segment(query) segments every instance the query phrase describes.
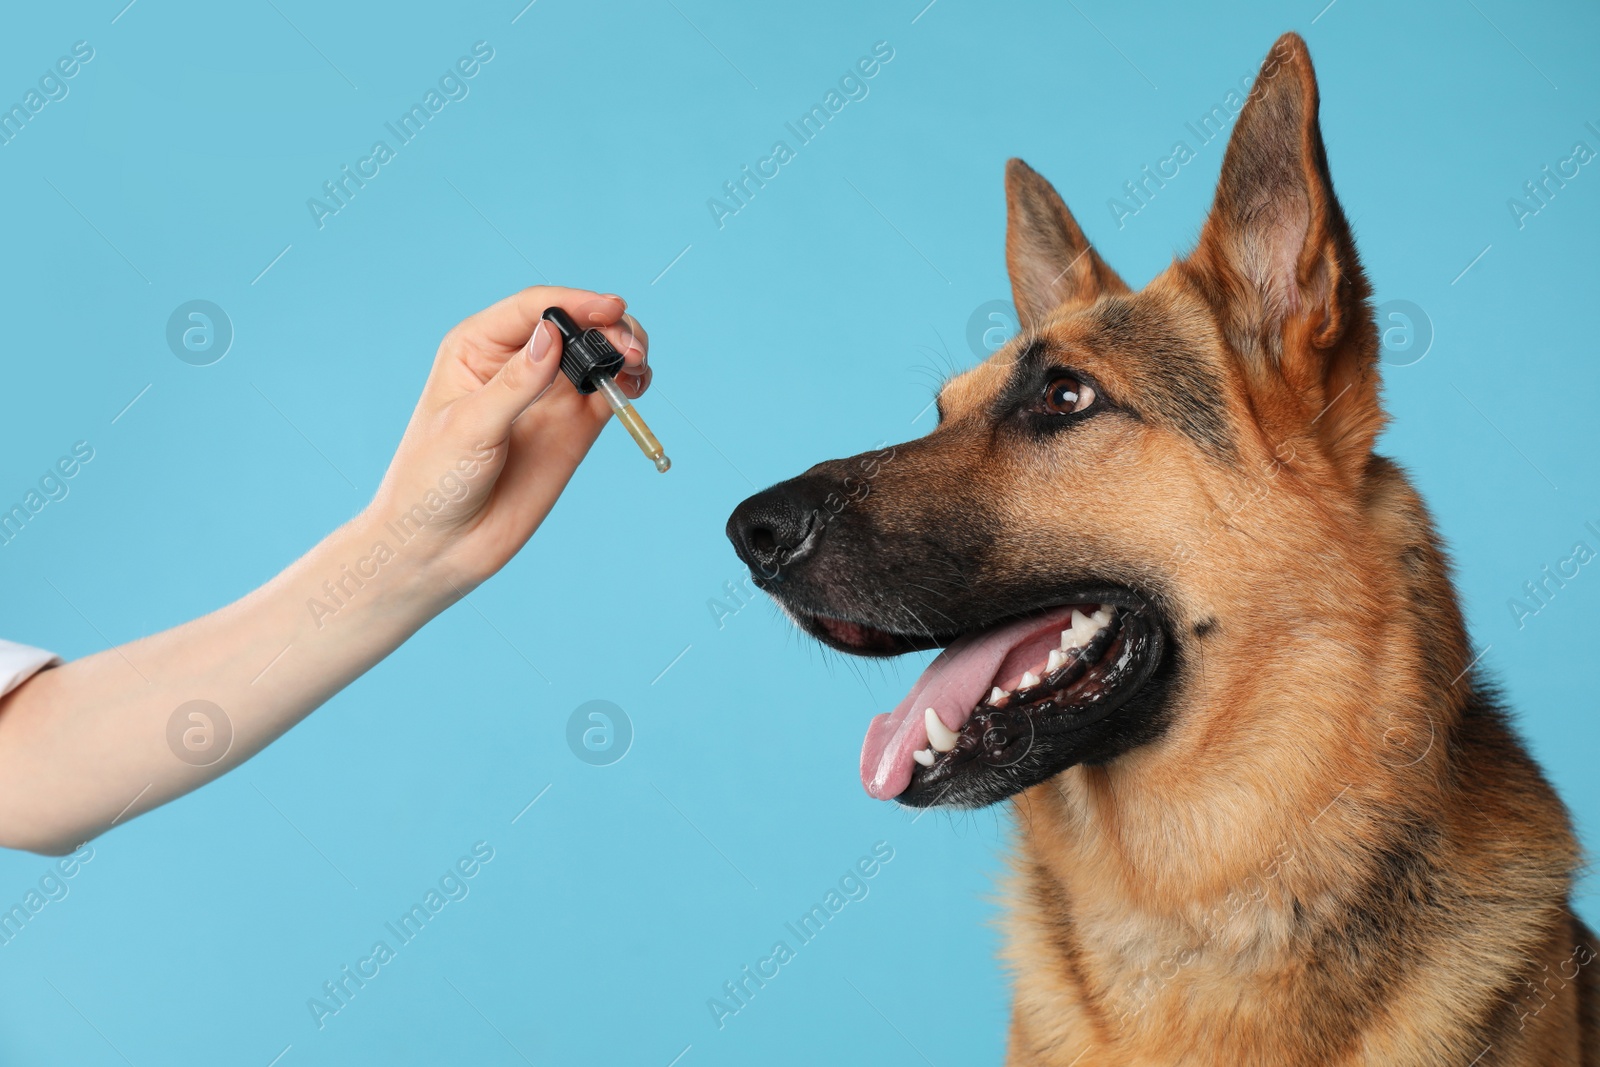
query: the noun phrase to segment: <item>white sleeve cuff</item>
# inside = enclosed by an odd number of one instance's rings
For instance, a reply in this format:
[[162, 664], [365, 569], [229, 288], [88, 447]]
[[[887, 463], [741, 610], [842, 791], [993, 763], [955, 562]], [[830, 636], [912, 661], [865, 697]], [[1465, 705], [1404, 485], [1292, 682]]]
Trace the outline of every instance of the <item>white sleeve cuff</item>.
[[42, 669], [62, 662], [60, 657], [48, 651], [0, 639], [0, 696], [7, 694]]

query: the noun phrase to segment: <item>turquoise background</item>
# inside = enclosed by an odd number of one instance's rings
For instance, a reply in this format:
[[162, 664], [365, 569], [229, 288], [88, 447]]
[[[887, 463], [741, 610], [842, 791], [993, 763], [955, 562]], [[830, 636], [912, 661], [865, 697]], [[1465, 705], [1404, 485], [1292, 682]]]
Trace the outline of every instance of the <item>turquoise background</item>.
[[[1111, 263], [1142, 285], [1196, 236], [1222, 157], [1215, 141], [1120, 229], [1106, 203], [1241, 81], [1284, 29], [1303, 32], [1319, 68], [1329, 160], [1380, 301], [1412, 301], [1434, 334], [1429, 352], [1396, 355], [1383, 448], [1413, 471], [1454, 551], [1474, 637], [1586, 837], [1595, 841], [1600, 571], [1589, 565], [1520, 629], [1508, 601], [1600, 524], [1593, 319], [1600, 165], [1590, 164], [1520, 229], [1506, 202], [1581, 139], [1600, 149], [1599, 11], [1573, 2], [1527, 11], [1505, 0], [1304, 3], [981, 5], [965, 0], [736, 5], [700, 0], [362, 5], [94, 1], [8, 9], [0, 39], [0, 101], [19, 99], [57, 58], [87, 39], [95, 56], [0, 154], [5, 240], [0, 502], [8, 506], [78, 440], [96, 455], [0, 556], [0, 635], [77, 657], [199, 615], [251, 590], [360, 508], [376, 487], [445, 330], [495, 298], [540, 280], [623, 292], [652, 333], [656, 386], [641, 406], [676, 462], [662, 478], [610, 428], [543, 530], [501, 574], [240, 771], [94, 842], [94, 857], [0, 954], [0, 1064], [679, 1063], [997, 1063], [1002, 1055], [1007, 1000], [992, 920], [1007, 824], [1002, 811], [916, 816], [865, 797], [855, 767], [867, 717], [893, 705], [921, 662], [851, 663], [797, 637], [761, 597], [720, 622], [710, 603], [743, 574], [720, 530], [734, 503], [813, 462], [925, 432], [933, 386], [977, 357], [966, 339], [973, 310], [1004, 297], [1002, 163], [1019, 154], [1054, 182]], [[478, 841], [495, 855], [418, 938], [319, 1030], [306, 1004]], [[320, 231], [305, 204], [480, 40], [495, 58]], [[719, 230], [705, 204], [882, 40], [895, 55], [822, 133]], [[894, 859], [722, 1029], [705, 1005], [881, 841]], [[195, 298], [221, 305], [236, 335], [219, 363], [192, 367], [166, 346], [168, 315]], [[568, 714], [597, 698], [624, 708], [635, 737], [621, 761], [593, 767], [567, 748]], [[0, 855], [0, 903], [19, 901], [51, 861]]]

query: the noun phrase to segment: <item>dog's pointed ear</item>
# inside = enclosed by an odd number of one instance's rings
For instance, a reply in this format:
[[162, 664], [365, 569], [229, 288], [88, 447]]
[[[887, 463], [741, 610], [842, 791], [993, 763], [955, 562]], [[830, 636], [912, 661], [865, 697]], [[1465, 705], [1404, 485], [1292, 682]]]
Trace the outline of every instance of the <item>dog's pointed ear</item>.
[[1059, 305], [1091, 302], [1103, 293], [1127, 293], [1129, 288], [1096, 253], [1053, 186], [1020, 159], [1014, 158], [1007, 162], [1005, 183], [1007, 204], [1006, 260], [1020, 325], [1025, 329], [1036, 327]]
[[1228, 143], [1214, 203], [1195, 252], [1186, 263], [1220, 312], [1225, 334], [1257, 383], [1287, 385], [1297, 397], [1300, 413], [1315, 413], [1313, 430], [1337, 466], [1359, 477], [1383, 419], [1377, 391], [1377, 333], [1367, 301], [1371, 291], [1360, 267], [1349, 225], [1334, 194], [1318, 120], [1319, 97], [1314, 73], [1304, 40], [1291, 32], [1278, 40], [1264, 62]]

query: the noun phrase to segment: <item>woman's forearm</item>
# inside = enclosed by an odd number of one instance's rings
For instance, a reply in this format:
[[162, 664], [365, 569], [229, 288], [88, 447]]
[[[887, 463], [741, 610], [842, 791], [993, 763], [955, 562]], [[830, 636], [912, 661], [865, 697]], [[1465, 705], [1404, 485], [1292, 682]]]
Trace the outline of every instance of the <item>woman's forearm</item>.
[[66, 852], [90, 837], [217, 777], [264, 747], [402, 643], [455, 596], [448, 583], [429, 575], [428, 561], [400, 540], [406, 530], [365, 514], [342, 527], [265, 585], [232, 604], [181, 626], [44, 671], [0, 701], [0, 846], [46, 852]]
[[0, 699], [0, 846], [58, 853], [221, 775], [250, 757], [400, 645], [432, 616], [503, 566], [537, 529], [611, 414], [601, 395], [580, 393], [559, 372], [562, 341], [541, 316], [558, 305], [577, 321], [602, 332], [625, 360], [617, 381], [633, 399], [649, 386], [648, 338], [616, 295], [540, 286], [523, 290], [466, 319], [444, 337], [421, 397], [371, 506], [259, 590], [197, 621], [34, 675]]

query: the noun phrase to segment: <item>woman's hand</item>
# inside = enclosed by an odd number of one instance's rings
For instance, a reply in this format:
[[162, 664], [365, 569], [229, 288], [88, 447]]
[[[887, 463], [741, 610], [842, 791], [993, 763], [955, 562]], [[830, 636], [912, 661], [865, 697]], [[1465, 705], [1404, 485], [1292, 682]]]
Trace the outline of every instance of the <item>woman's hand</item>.
[[568, 288], [539, 286], [526, 289], [463, 321], [445, 336], [414, 414], [366, 517], [369, 527], [394, 524], [408, 536], [404, 552], [419, 552], [417, 569], [429, 594], [453, 601], [497, 571], [520, 549], [542, 522], [611, 414], [602, 396], [580, 394], [560, 371], [561, 335], [540, 317], [549, 306], [562, 306], [581, 327], [599, 327], [627, 361], [616, 382], [634, 399], [649, 386], [648, 338], [618, 296]]

